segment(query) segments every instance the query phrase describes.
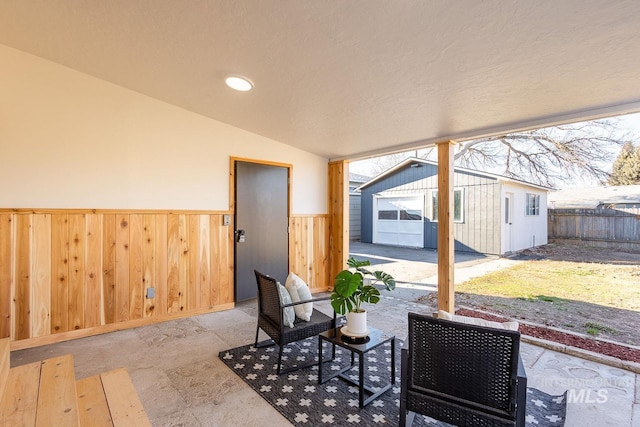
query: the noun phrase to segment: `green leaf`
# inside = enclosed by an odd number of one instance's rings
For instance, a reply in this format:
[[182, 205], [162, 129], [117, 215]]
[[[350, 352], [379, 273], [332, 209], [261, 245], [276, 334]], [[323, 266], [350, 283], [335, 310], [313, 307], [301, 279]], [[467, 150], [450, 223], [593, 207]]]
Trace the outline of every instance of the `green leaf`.
[[372, 303], [374, 304], [378, 302], [380, 293], [378, 289], [372, 286], [364, 286], [361, 293], [360, 298], [363, 302]]
[[361, 285], [362, 281], [362, 275], [358, 273], [353, 273], [348, 270], [343, 270], [336, 276], [334, 284], [334, 292], [346, 298], [351, 297], [358, 289]]
[[347, 265], [352, 268], [356, 268], [356, 269], [364, 266], [368, 266], [370, 265], [370, 261], [366, 260], [358, 260], [353, 257], [350, 257], [347, 261]]
[[346, 298], [333, 292], [331, 296], [330, 302], [333, 309], [336, 313], [343, 315], [353, 310], [354, 304], [350, 298]]
[[335, 312], [341, 314], [345, 314], [346, 312], [346, 308], [345, 299], [341, 296], [335, 293], [334, 292], [331, 296], [330, 302], [332, 307]]
[[370, 270], [360, 267], [359, 268], [358, 266], [357, 271], [364, 275], [368, 275], [372, 276], [375, 274], [370, 271]]
[[389, 274], [382, 271], [376, 271], [372, 274], [376, 279], [378, 281], [382, 282], [385, 286], [386, 290], [390, 291], [395, 289], [396, 285], [395, 279]]

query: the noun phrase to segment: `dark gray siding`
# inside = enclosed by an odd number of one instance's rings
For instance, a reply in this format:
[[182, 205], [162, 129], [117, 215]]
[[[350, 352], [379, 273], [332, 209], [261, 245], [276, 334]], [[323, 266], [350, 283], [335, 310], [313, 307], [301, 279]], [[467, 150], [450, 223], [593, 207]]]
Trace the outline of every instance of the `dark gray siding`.
[[[500, 185], [496, 179], [472, 173], [455, 171], [454, 176], [454, 187], [463, 189], [463, 223], [454, 223], [455, 250], [499, 255], [501, 243], [500, 233], [501, 227], [501, 204]], [[361, 211], [362, 215], [361, 241], [372, 243], [373, 219], [373, 195], [398, 196], [420, 193], [425, 194], [424, 241], [425, 248], [437, 249], [437, 222], [431, 222], [431, 191], [437, 189], [437, 165], [423, 164], [419, 167], [406, 167], [389, 176], [362, 189]]]
[[454, 223], [454, 230], [456, 241], [456, 250], [495, 254], [499, 254], [501, 249], [501, 199], [500, 184], [494, 179], [468, 173], [455, 173], [454, 178], [455, 186], [464, 188], [464, 223]]

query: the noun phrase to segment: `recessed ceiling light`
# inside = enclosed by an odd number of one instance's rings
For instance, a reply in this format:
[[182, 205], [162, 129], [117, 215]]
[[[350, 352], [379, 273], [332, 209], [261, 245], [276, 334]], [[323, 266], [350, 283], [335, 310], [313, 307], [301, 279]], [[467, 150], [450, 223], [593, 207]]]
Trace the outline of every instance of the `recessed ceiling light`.
[[245, 77], [236, 75], [230, 75], [225, 78], [225, 83], [231, 88], [235, 90], [244, 92], [249, 91], [253, 88], [253, 84], [250, 80]]

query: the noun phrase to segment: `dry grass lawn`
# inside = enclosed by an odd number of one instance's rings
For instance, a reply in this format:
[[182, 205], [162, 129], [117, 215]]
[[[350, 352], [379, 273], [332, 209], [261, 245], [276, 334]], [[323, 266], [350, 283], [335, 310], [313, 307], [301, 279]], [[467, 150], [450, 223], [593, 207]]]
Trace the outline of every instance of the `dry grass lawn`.
[[640, 345], [640, 333], [637, 328], [640, 323], [640, 265], [624, 265], [608, 263], [558, 261], [545, 259], [524, 261], [517, 266], [476, 278], [456, 286], [458, 304], [482, 309], [511, 317], [558, 327], [576, 332], [602, 337], [629, 344]]

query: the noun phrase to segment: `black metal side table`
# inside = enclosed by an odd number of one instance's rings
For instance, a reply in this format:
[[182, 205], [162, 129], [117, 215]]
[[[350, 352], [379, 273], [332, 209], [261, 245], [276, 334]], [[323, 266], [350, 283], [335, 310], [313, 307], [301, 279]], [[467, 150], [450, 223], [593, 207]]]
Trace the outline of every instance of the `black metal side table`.
[[[360, 408], [365, 406], [385, 392], [390, 389], [395, 382], [395, 336], [374, 328], [372, 328], [369, 334], [364, 342], [357, 342], [349, 337], [344, 338], [340, 328], [334, 328], [319, 334], [319, 346], [318, 355], [319, 359], [318, 372], [318, 383], [322, 384], [333, 378], [337, 377], [359, 388], [359, 404]], [[391, 342], [391, 374], [390, 383], [375, 391], [371, 388], [365, 385], [365, 357], [366, 353], [387, 343]], [[325, 341], [332, 345], [336, 345], [350, 351], [351, 353], [351, 364], [336, 372], [331, 373], [328, 377], [323, 378], [323, 350], [322, 345]], [[359, 381], [357, 382], [348, 377], [345, 373], [355, 366], [354, 359], [356, 353], [358, 354], [359, 364]]]

